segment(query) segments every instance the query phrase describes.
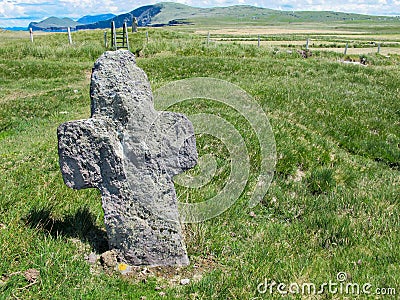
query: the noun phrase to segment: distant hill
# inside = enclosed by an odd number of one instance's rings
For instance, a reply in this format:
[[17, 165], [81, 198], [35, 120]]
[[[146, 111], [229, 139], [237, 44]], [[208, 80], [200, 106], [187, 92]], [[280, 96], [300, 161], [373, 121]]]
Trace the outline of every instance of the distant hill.
[[154, 5], [160, 7], [160, 12], [153, 16], [149, 24], [157, 26], [159, 24], [173, 24], [176, 22], [185, 22], [197, 24], [224, 24], [229, 23], [234, 24], [245, 23], [261, 25], [266, 24], [298, 22], [316, 22], [367, 21], [371, 20], [380, 21], [399, 21], [399, 18], [374, 16], [350, 13], [344, 13], [328, 11], [286, 11], [276, 10], [246, 5], [237, 5], [225, 7], [203, 8], [198, 8], [176, 3], [165, 2]]
[[112, 14], [102, 14], [98, 15], [87, 15], [78, 19], [77, 22], [81, 24], [89, 24], [110, 19], [116, 17], [116, 15]]
[[75, 30], [76, 26], [80, 24], [79, 23], [69, 18], [64, 18], [50, 17], [40, 22], [31, 22], [28, 26], [28, 28], [32, 28], [34, 30], [55, 31], [65, 30], [69, 27], [73, 30]]
[[116, 16], [109, 20], [96, 22], [92, 24], [82, 25], [77, 26], [77, 29], [109, 28], [111, 21], [115, 21], [117, 27], [121, 27], [124, 22], [131, 24], [133, 16], [137, 18], [139, 26], [159, 26], [181, 24], [190, 23], [188, 24], [204, 25], [209, 24], [213, 25], [220, 24], [230, 24], [234, 25], [238, 24], [247, 25], [261, 25], [281, 23], [324, 22], [352, 22], [375, 21], [386, 21], [400, 22], [399, 18], [374, 16], [367, 15], [326, 11], [281, 11], [245, 5], [238, 5], [226, 7], [203, 8], [193, 7], [177, 3], [164, 2], [153, 5], [148, 5], [140, 7], [128, 13]]
[[160, 26], [182, 24], [211, 25], [270, 25], [286, 23], [310, 23], [333, 22], [363, 22], [367, 21], [384, 22], [400, 22], [399, 18], [335, 12], [329, 11], [283, 11], [257, 7], [246, 5], [238, 5], [226, 7], [202, 8], [169, 2], [163, 2], [158, 4], [142, 6], [130, 12], [115, 16], [114, 14], [88, 15], [81, 18], [76, 22], [68, 18], [59, 19], [61, 18], [51, 17], [40, 22], [33, 22], [28, 25], [35, 30], [39, 30], [56, 31], [65, 30], [69, 27], [74, 30], [85, 29], [110, 28], [111, 21], [115, 21], [116, 27], [121, 27], [125, 21], [129, 27], [132, 23], [132, 18], [136, 16], [139, 26]]
[[137, 18], [139, 26], [148, 26], [151, 22], [152, 18], [159, 13], [160, 13], [161, 9], [160, 5], [146, 5], [148, 6], [143, 6], [136, 9], [128, 13], [123, 14], [116, 16], [112, 19], [101, 21], [90, 24], [77, 26], [77, 29], [87, 29], [106, 28], [110, 28], [111, 21], [115, 21], [116, 27], [122, 27], [123, 23], [126, 22], [131, 26], [133, 17]]

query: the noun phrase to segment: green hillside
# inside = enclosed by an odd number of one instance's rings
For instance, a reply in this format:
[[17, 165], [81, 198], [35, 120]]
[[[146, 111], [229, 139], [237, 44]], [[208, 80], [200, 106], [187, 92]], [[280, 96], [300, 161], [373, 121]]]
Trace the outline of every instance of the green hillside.
[[[204, 8], [194, 7], [177, 3], [163, 2], [153, 5], [141, 6], [130, 12], [119, 15], [112, 19], [118, 28], [125, 22], [131, 24], [133, 16], [137, 18], [139, 26], [163, 26], [172, 24], [187, 23], [199, 26], [216, 25], [270, 25], [286, 23], [330, 23], [335, 22], [340, 23], [349, 22], [358, 24], [362, 22], [386, 23], [390, 22], [400, 24], [400, 19], [393, 17], [384, 17], [345, 13], [334, 12], [282, 11], [245, 5], [240, 5], [225, 7]], [[76, 29], [86, 29], [109, 28], [111, 19], [90, 24], [80, 25]]]
[[295, 22], [295, 23], [304, 22], [355, 22], [360, 21], [391, 22], [400, 22], [400, 18], [390, 17], [373, 16], [367, 15], [326, 11], [285, 11], [275, 10], [246, 5], [238, 5], [226, 7], [202, 8], [193, 7], [176, 3], [165, 2], [154, 5], [161, 8], [160, 12], [151, 19], [151, 25], [160, 24], [167, 24], [174, 20], [179, 20], [192, 23], [197, 25], [216, 24], [255, 24]]

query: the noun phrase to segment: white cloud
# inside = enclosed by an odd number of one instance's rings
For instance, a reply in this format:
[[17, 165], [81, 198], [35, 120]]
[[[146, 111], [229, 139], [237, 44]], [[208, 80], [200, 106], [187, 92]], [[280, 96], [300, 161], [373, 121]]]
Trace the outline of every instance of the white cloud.
[[[39, 21], [50, 16], [77, 18], [89, 14], [113, 13], [116, 14], [128, 12], [143, 5], [154, 4], [163, 0], [140, 0], [136, 1], [126, 0], [57, 0], [53, 1], [39, 0], [0, 0], [0, 27], [17, 26], [27, 26], [30, 21]], [[175, 2], [195, 6], [205, 7], [220, 6], [224, 6], [238, 4], [244, 4], [275, 9], [279, 9], [284, 8], [290, 10], [325, 10], [380, 15], [400, 14], [400, 0], [339, 0], [335, 1], [319, 0], [278, 0], [274, 1], [268, 0], [236, 0], [175, 0]]]
[[10, 18], [16, 15], [18, 16], [22, 16], [24, 15], [24, 11], [22, 7], [18, 6], [14, 1], [1, 0], [3, 1], [0, 1], [0, 18]]

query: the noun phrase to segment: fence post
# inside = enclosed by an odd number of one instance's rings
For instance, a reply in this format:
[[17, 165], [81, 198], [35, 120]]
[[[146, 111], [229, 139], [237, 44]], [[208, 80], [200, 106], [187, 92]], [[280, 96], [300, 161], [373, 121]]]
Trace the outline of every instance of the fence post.
[[379, 54], [380, 53], [381, 43], [378, 43], [378, 48], [377, 53]]
[[260, 35], [258, 35], [258, 47], [260, 47]]
[[306, 50], [309, 50], [309, 38], [307, 38], [306, 43]]
[[30, 39], [33, 44], [33, 32], [32, 28], [29, 28], [30, 34]]
[[74, 43], [72, 41], [72, 39], [70, 27], [67, 28], [68, 34], [69, 45], [70, 44]]
[[107, 31], [104, 31], [104, 43], [106, 49], [108, 46], [107, 35]]
[[149, 35], [147, 30], [146, 32], [146, 40], [148, 44], [149, 42]]
[[122, 47], [125, 47], [126, 35], [126, 24], [124, 21], [123, 25], [122, 40]]
[[344, 54], [345, 56], [347, 54], [348, 46], [348, 42], [347, 42], [345, 47]]
[[124, 39], [124, 45], [126, 42], [126, 47], [129, 51], [129, 46], [128, 31], [127, 23], [125, 21], [123, 25]]
[[115, 48], [115, 51], [117, 46], [116, 42], [116, 38], [115, 23], [113, 20], [111, 23], [111, 32], [112, 38], [111, 36], [112, 42], [112, 47]]
[[207, 45], [209, 45], [210, 39], [210, 32], [208, 32], [207, 39]]

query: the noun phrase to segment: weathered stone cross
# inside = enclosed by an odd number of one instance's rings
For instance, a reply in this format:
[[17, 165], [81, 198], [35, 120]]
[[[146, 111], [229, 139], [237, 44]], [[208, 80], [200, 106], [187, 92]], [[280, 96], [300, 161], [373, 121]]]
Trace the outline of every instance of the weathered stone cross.
[[94, 64], [91, 81], [91, 118], [64, 123], [58, 127], [59, 157], [61, 170], [65, 184], [73, 189], [97, 188], [101, 191], [105, 222], [110, 248], [115, 250], [121, 260], [129, 264], [158, 266], [167, 265], [187, 265], [189, 262], [183, 240], [177, 205], [177, 200], [172, 177], [194, 166], [198, 162], [193, 127], [189, 120], [183, 115], [169, 112], [158, 112], [154, 109], [151, 89], [146, 74], [136, 66], [134, 55], [125, 49], [104, 53]]

